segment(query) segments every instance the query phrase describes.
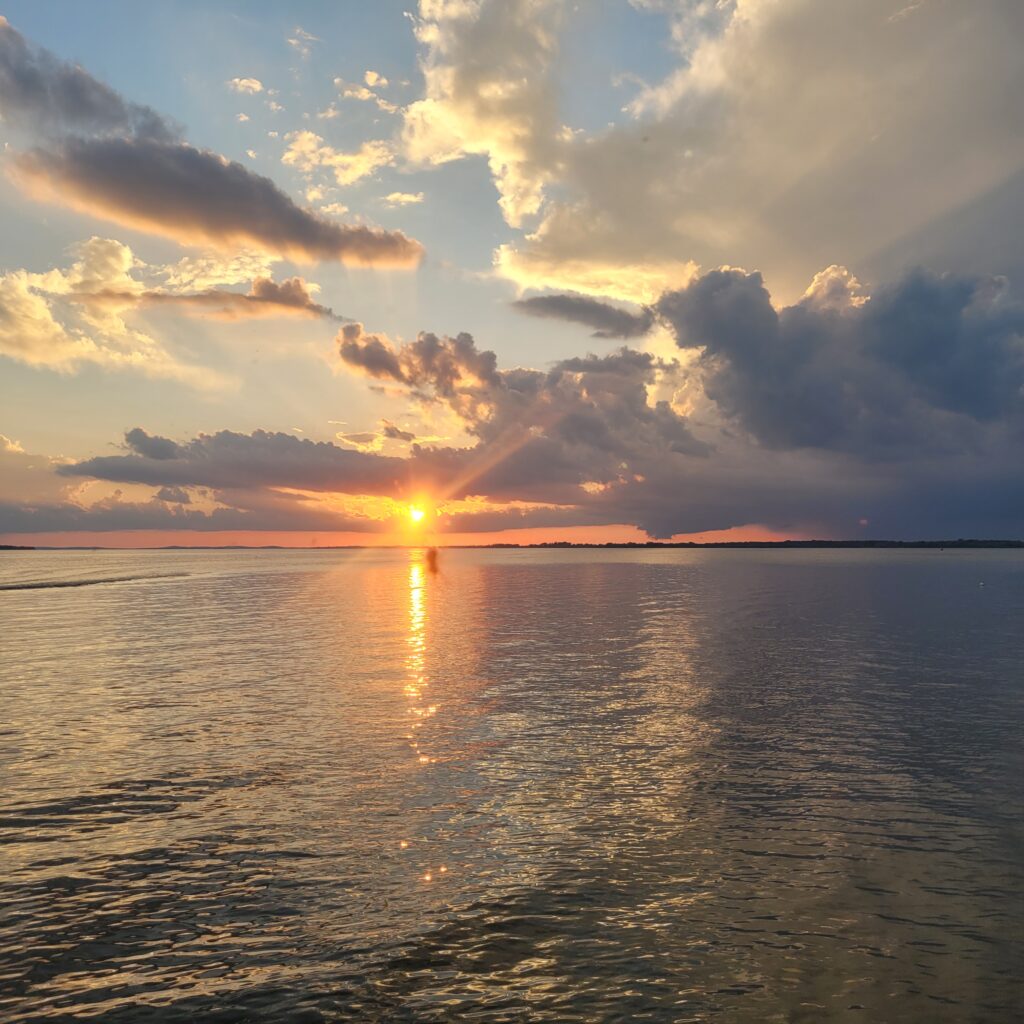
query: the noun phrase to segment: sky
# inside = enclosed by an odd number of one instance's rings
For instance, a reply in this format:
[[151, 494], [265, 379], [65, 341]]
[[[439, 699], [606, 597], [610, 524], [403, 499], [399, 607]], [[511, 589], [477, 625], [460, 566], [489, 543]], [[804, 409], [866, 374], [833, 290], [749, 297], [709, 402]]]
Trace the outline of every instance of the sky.
[[691, 539], [1024, 538], [1024, 5], [1014, 0], [468, 0], [291, 2], [0, 0], [0, 543], [54, 545], [490, 543]]

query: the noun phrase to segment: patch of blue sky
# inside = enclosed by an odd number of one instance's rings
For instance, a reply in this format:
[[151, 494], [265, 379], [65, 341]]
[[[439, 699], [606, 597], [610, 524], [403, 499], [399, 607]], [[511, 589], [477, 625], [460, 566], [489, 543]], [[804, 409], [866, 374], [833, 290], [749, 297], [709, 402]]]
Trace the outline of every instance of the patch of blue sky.
[[622, 110], [644, 85], [656, 85], [679, 66], [679, 57], [672, 44], [669, 17], [662, 11], [636, 9], [625, 0], [594, 0], [576, 4], [567, 16], [570, 20], [561, 42], [558, 83], [562, 119], [571, 128], [593, 133], [631, 117]]

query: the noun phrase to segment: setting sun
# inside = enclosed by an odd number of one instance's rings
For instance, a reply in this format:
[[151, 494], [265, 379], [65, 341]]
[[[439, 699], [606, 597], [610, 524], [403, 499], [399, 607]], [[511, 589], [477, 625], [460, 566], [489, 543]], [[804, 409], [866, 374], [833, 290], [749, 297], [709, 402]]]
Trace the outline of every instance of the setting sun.
[[1024, 6], [1024, 0], [264, 0], [0, 0], [0, 840], [4, 845], [0, 1021], [373, 1020], [782, 1021], [1024, 1024], [1024, 867], [1020, 739], [1024, 728], [1024, 276]]

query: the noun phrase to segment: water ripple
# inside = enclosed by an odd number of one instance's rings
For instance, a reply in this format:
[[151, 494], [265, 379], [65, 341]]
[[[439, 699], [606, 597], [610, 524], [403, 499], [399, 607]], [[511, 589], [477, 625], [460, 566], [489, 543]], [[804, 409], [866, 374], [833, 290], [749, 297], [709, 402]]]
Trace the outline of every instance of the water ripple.
[[[0, 1018], [25, 1022], [484, 1021], [997, 1022], [1024, 1019], [1024, 799], [1022, 788], [1024, 558], [1014, 552], [451, 552], [433, 576], [416, 552], [11, 552], [0, 565], [4, 604], [0, 749]], [[176, 587], [65, 587], [99, 579], [181, 579]]]

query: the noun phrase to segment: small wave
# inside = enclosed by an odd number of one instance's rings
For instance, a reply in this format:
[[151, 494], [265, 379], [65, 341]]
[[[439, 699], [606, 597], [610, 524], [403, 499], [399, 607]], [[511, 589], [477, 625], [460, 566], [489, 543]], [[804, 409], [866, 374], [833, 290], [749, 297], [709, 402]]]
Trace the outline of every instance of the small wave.
[[0, 583], [0, 591], [9, 591], [77, 587], [102, 584], [126, 582], [145, 580], [154, 580], [185, 577], [191, 574], [183, 572], [173, 573], [138, 575], [133, 575], [72, 580], [36, 581], [17, 583]]

